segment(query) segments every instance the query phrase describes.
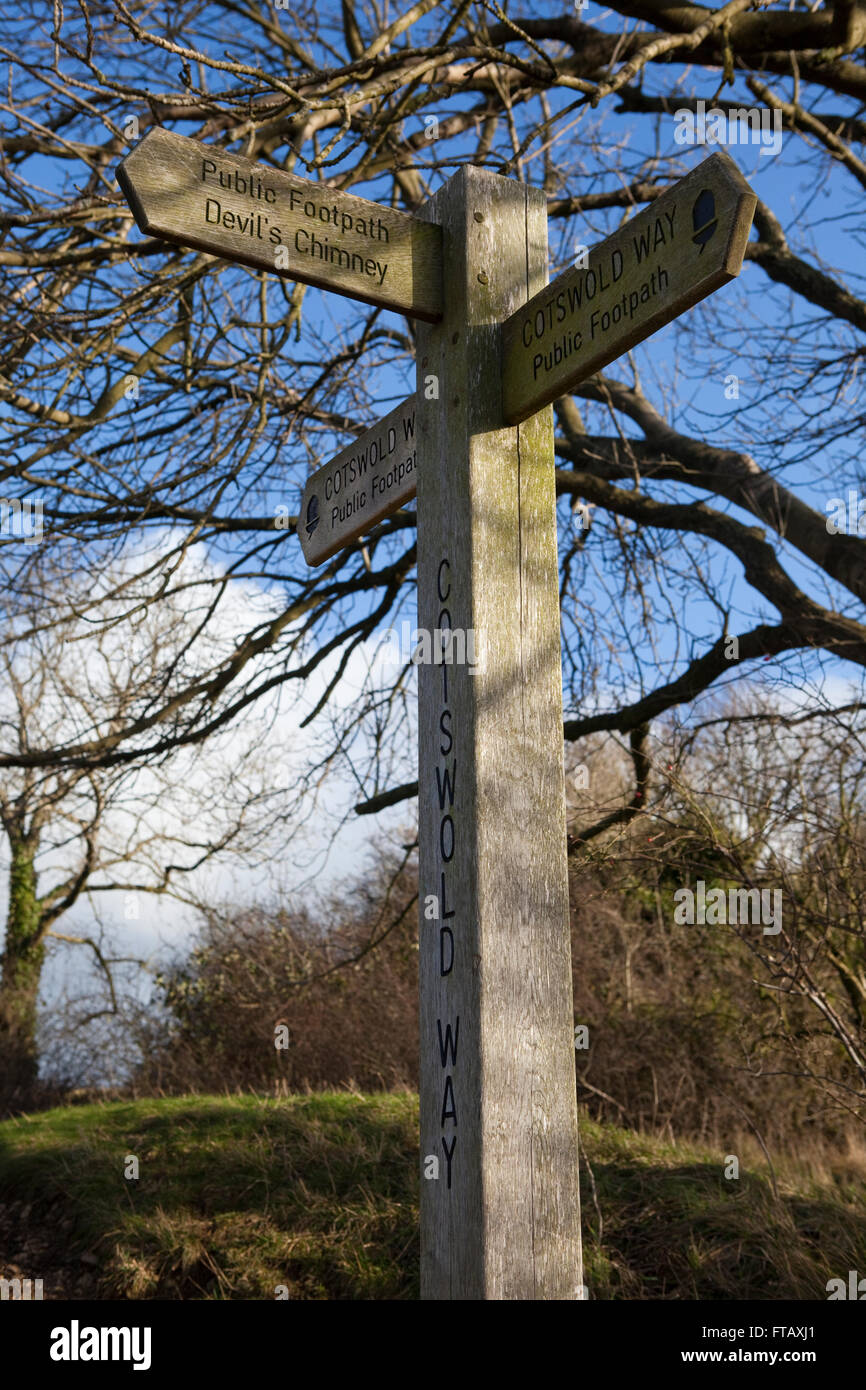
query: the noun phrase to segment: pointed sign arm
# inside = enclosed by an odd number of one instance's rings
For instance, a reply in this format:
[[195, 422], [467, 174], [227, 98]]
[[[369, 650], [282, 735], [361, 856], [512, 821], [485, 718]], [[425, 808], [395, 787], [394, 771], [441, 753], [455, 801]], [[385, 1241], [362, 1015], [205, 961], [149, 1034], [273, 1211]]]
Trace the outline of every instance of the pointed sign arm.
[[433, 323], [442, 317], [441, 229], [405, 213], [253, 161], [161, 128], [154, 128], [117, 167], [116, 177], [142, 232], [261, 270], [269, 271]]
[[560, 397], [739, 274], [758, 198], [729, 156], [720, 151], [708, 158], [548, 285], [506, 320], [502, 326], [503, 408], [506, 423], [517, 424]]

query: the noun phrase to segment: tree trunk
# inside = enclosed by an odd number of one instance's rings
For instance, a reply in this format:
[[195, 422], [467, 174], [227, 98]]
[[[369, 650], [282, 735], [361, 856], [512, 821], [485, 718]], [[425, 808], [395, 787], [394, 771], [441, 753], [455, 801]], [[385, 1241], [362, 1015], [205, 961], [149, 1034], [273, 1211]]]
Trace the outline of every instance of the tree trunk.
[[0, 1102], [26, 1104], [34, 1089], [38, 1071], [36, 1040], [37, 999], [45, 950], [37, 891], [34, 846], [18, 838], [12, 840], [6, 939], [0, 975]]

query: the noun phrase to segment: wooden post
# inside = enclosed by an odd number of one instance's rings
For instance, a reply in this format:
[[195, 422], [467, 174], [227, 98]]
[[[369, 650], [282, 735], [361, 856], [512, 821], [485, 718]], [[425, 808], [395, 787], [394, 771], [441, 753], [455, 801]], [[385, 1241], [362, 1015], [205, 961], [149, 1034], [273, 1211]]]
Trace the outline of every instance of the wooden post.
[[419, 214], [443, 226], [444, 318], [436, 327], [418, 326], [418, 624], [437, 656], [437, 631], [453, 629], [450, 653], [419, 665], [421, 1139], [421, 1293], [425, 1299], [576, 1299], [582, 1295], [578, 1158], [563, 768], [561, 670], [552, 412], [550, 405], [517, 427], [503, 428], [500, 324], [545, 284], [547, 237], [545, 196], [522, 184], [465, 165]]

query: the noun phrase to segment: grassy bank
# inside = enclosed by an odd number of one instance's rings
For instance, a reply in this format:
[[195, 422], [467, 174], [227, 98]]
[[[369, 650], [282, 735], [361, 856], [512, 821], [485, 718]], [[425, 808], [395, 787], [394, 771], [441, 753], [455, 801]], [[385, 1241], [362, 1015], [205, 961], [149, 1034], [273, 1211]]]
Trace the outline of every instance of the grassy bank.
[[[404, 1093], [363, 1096], [341, 1093], [266, 1100], [252, 1096], [168, 1098], [62, 1108], [0, 1123], [0, 1272], [45, 1279], [45, 1297], [170, 1298], [274, 1298], [279, 1285], [294, 1299], [412, 1299], [418, 1297], [418, 1185], [417, 1098]], [[826, 1299], [826, 1281], [855, 1267], [866, 1273], [866, 1192], [854, 1179], [818, 1182], [778, 1172], [778, 1198], [765, 1174], [742, 1165], [738, 1180], [724, 1178], [724, 1156], [584, 1121], [582, 1180], [587, 1284], [594, 1298], [767, 1299]], [[138, 1180], [125, 1178], [132, 1156], [138, 1160]]]

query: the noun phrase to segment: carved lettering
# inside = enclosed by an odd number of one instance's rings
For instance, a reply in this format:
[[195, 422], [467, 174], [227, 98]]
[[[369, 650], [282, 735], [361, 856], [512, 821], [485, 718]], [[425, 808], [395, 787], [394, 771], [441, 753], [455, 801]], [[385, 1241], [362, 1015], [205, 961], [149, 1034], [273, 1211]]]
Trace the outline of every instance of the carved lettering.
[[451, 1075], [447, 1075], [446, 1080], [441, 1113], [440, 1125], [444, 1127], [447, 1118], [452, 1118], [455, 1125], [457, 1124], [457, 1114], [455, 1104], [452, 1080]]
[[457, 1136], [455, 1132], [452, 1137], [450, 1150], [443, 1135], [441, 1141], [447, 1164], [447, 1189], [450, 1190], [451, 1186], [451, 1167], [452, 1159], [456, 1145]]
[[453, 1036], [450, 1023], [446, 1024], [444, 1040], [443, 1038], [441, 1020], [437, 1019], [437, 1027], [442, 1068], [446, 1067], [448, 1054], [450, 1050], [452, 1067], [456, 1065], [457, 1050], [459, 1035], [459, 1014], [456, 1019]]

